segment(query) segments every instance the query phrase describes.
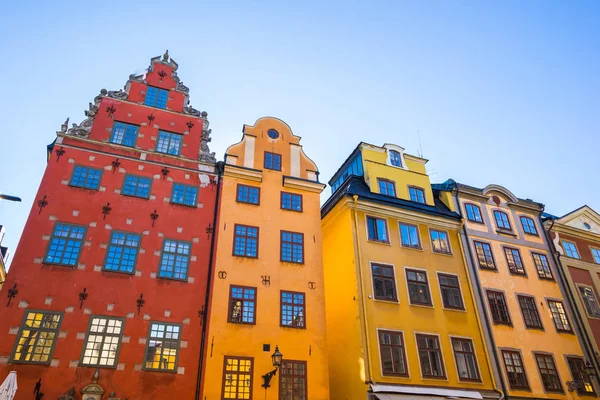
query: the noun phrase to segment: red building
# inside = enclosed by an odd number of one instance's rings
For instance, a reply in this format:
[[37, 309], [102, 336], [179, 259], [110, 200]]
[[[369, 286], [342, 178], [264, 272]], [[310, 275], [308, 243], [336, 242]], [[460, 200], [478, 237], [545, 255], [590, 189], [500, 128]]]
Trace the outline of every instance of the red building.
[[146, 75], [130, 77], [122, 91], [102, 91], [90, 105], [82, 124], [63, 125], [48, 153], [48, 164], [2, 291], [4, 301], [0, 310], [0, 381], [12, 370], [17, 370], [19, 389], [15, 399], [30, 399], [39, 379], [44, 400], [55, 399], [74, 388], [75, 399], [81, 398], [83, 389], [88, 385], [86, 392], [104, 392], [103, 399], [113, 392], [121, 399], [190, 399], [196, 396], [200, 348], [217, 188], [217, 181], [214, 153], [209, 153], [210, 132], [206, 115], [189, 106], [189, 90], [177, 77], [177, 65], [167, 54], [153, 59]]

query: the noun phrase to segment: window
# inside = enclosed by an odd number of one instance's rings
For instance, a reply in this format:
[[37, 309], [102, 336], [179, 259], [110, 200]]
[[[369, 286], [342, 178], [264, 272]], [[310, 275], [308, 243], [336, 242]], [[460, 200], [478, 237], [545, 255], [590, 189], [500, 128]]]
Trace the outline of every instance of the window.
[[102, 174], [102, 170], [83, 166], [75, 165], [72, 176], [69, 185], [71, 186], [83, 188], [88, 189], [98, 190]]
[[245, 357], [237, 357], [225, 356], [224, 360], [223, 387], [222, 391], [224, 399], [242, 400], [243, 399], [247, 400], [252, 399], [253, 362], [253, 358]]
[[431, 229], [430, 232], [432, 247], [433, 252], [447, 254], [451, 254], [450, 244], [449, 242], [448, 233], [444, 231], [434, 230], [436, 229]]
[[496, 270], [496, 268], [491, 247], [488, 243], [479, 242], [475, 241], [474, 243], [477, 257], [478, 259], [479, 267], [482, 269]]
[[150, 194], [152, 179], [133, 175], [126, 175], [124, 179], [123, 187], [121, 193], [124, 195], [146, 198], [150, 198]]
[[410, 199], [411, 201], [420, 203], [425, 204], [425, 197], [424, 190], [420, 188], [414, 187], [409, 187], [409, 193]]
[[496, 210], [493, 212], [497, 227], [500, 229], [511, 230], [511, 227], [508, 216], [507, 214], [501, 211]]
[[529, 218], [530, 217], [521, 216], [520, 219], [525, 233], [533, 235], [538, 235], [536, 227], [534, 222], [533, 219]]
[[465, 206], [467, 217], [468, 220], [474, 222], [483, 223], [483, 221], [481, 211], [479, 207], [473, 204], [466, 204]]
[[396, 285], [393, 266], [378, 264], [372, 264], [372, 271], [373, 283], [375, 294], [375, 299], [397, 301]]
[[457, 309], [464, 310], [464, 307], [460, 288], [459, 284], [458, 277], [454, 275], [444, 274], [439, 273], [438, 277], [443, 305], [446, 308]]
[[539, 278], [543, 279], [554, 280], [549, 264], [547, 257], [543, 254], [536, 253], [532, 253], [533, 258]]
[[505, 255], [510, 273], [513, 274], [527, 276], [521, 258], [519, 250], [517, 249], [505, 247], [504, 250]]
[[58, 336], [60, 325], [62, 321], [62, 314], [58, 312], [26, 310], [22, 324], [19, 330], [15, 347], [12, 357], [12, 362], [19, 363], [50, 364], [56, 340]]
[[235, 286], [230, 286], [230, 293], [228, 322], [246, 324], [255, 324], [256, 299], [257, 289], [253, 287]]
[[163, 243], [163, 247], [158, 276], [162, 278], [170, 278], [180, 280], [187, 280], [191, 249], [191, 243], [169, 239], [165, 239]]
[[279, 378], [280, 379], [279, 386], [280, 389], [279, 400], [307, 400], [307, 366], [305, 361], [282, 360]]
[[521, 355], [518, 351], [506, 350], [501, 351], [510, 388], [513, 389], [529, 389], [527, 377], [524, 368], [522, 360]]
[[587, 312], [590, 317], [600, 318], [600, 307], [597, 300], [594, 292], [591, 287], [583, 286], [578, 286], [579, 291], [581, 296]]
[[367, 217], [368, 240], [389, 243], [387, 231], [387, 223], [385, 219], [383, 219], [372, 217]]
[[233, 255], [244, 257], [257, 258], [258, 248], [258, 239], [259, 229], [258, 227], [254, 227], [236, 224], [234, 228], [234, 242]]
[[410, 300], [411, 304], [427, 305], [431, 306], [432, 304], [426, 272], [409, 269], [406, 269], [406, 273], [409, 295]]
[[579, 259], [580, 257], [576, 246], [574, 243], [566, 241], [562, 241], [562, 243], [565, 253], [566, 256], [573, 258]]
[[93, 366], [114, 367], [117, 363], [117, 356], [122, 338], [123, 331], [124, 319], [111, 317], [99, 316], [91, 316], [86, 336], [80, 365], [85, 366]]
[[600, 249], [595, 248], [591, 248], [591, 252], [595, 263], [599, 263], [600, 265]]
[[238, 184], [237, 187], [236, 201], [238, 202], [258, 205], [260, 202], [260, 187], [249, 186]]
[[162, 153], [173, 155], [180, 155], [180, 151], [182, 143], [183, 136], [179, 134], [163, 131], [159, 131], [159, 134], [157, 142], [156, 151]]
[[480, 378], [472, 340], [471, 339], [457, 338], [451, 338], [452, 345], [459, 376], [459, 380], [466, 381], [480, 381]]
[[168, 90], [160, 89], [156, 87], [148, 86], [144, 103], [146, 105], [158, 108], [165, 109], [167, 104], [168, 96], [169, 92]]
[[389, 196], [396, 197], [395, 184], [393, 181], [386, 180], [384, 179], [379, 179], [378, 177], [378, 181], [379, 193], [385, 195]]
[[549, 392], [553, 392], [564, 393], [564, 392], [552, 355], [539, 353], [535, 353], [535, 357], [536, 361], [542, 380], [543, 385], [545, 390]]
[[422, 374], [423, 377], [436, 377], [445, 378], [445, 372], [442, 359], [439, 340], [437, 336], [432, 335], [416, 334], [416, 338]]
[[487, 291], [487, 296], [491, 313], [494, 324], [502, 324], [512, 326], [512, 324], [506, 300], [504, 293], [490, 290]]
[[402, 165], [401, 154], [397, 151], [393, 150], [389, 150], [389, 152], [390, 162], [392, 166], [401, 167], [402, 167]]
[[332, 193], [333, 193], [345, 182], [348, 177], [353, 176], [363, 176], [363, 162], [361, 157], [362, 153], [358, 151], [353, 157], [340, 168], [340, 172], [335, 175], [330, 182]]
[[286, 327], [305, 328], [305, 294], [297, 292], [281, 291], [281, 326]]
[[269, 152], [265, 152], [264, 155], [264, 168], [274, 170], [281, 171], [281, 155], [279, 154]]
[[304, 237], [303, 233], [290, 232], [286, 231], [281, 231], [281, 261], [288, 262], [303, 264], [304, 260]]
[[149, 330], [149, 336], [147, 340], [144, 369], [149, 370], [172, 372], [176, 372], [181, 336], [180, 337], [181, 326], [177, 324], [158, 322], [151, 322]]
[[571, 333], [572, 331], [568, 317], [566, 311], [562, 302], [553, 300], [548, 300], [548, 303], [553, 321], [557, 331]]
[[189, 206], [196, 207], [197, 205], [198, 191], [198, 187], [184, 184], [174, 183], [172, 193], [171, 199], [171, 203]]
[[521, 295], [517, 295], [518, 302], [522, 313], [525, 325], [527, 328], [536, 329], [543, 329], [543, 327], [538, 311], [536, 303], [534, 298], [532, 297]]
[[108, 245], [106, 260], [104, 270], [110, 271], [130, 273], [134, 273], [137, 256], [141, 238], [140, 235], [130, 233], [113, 231], [111, 235], [109, 246]]
[[399, 332], [379, 330], [378, 332], [381, 363], [382, 365], [383, 375], [408, 376], [406, 354], [404, 345], [403, 334]]
[[594, 392], [590, 377], [585, 370], [585, 364], [583, 359], [578, 357], [567, 357], [567, 360], [570, 371], [574, 381], [579, 384], [577, 390], [579, 394], [593, 394]]
[[71, 266], [76, 266], [85, 237], [86, 228], [80, 226], [57, 222], [54, 227], [53, 233], [51, 237], [45, 258], [45, 263], [57, 264]]
[[109, 141], [112, 143], [130, 147], [134, 147], [137, 139], [139, 127], [135, 125], [115, 121]]
[[400, 223], [401, 243], [403, 247], [408, 247], [412, 248], [421, 249], [420, 239], [417, 226]]
[[284, 192], [281, 192], [281, 209], [290, 210], [295, 211], [302, 212], [303, 208], [303, 201], [302, 195]]

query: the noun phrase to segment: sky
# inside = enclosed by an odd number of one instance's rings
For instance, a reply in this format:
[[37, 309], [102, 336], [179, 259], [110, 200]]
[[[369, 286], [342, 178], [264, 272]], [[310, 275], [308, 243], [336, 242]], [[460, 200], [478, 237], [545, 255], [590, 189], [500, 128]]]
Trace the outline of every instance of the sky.
[[[240, 140], [243, 123], [251, 125], [262, 116], [276, 116], [289, 124], [321, 171], [321, 181], [327, 181], [361, 140], [374, 144], [395, 143], [430, 160], [426, 166], [433, 183], [451, 179], [480, 188], [492, 183], [503, 185], [518, 196], [545, 203], [547, 212], [560, 216], [586, 204], [600, 212], [598, 152], [600, 140], [600, 1], [587, 1], [350, 1], [165, 1], [35, 2], [25, 0], [4, 3], [0, 16], [0, 53], [4, 58], [0, 79], [4, 93], [0, 98], [1, 141], [0, 164], [0, 192], [22, 197], [23, 203], [0, 201], [0, 223], [7, 230], [3, 243], [13, 254], [35, 197], [46, 163], [46, 148], [67, 117], [78, 123], [84, 119], [83, 112], [101, 89], [120, 90], [131, 73], [143, 73], [151, 58], [166, 51], [179, 63], [179, 77], [190, 90], [191, 106], [207, 111], [213, 134], [211, 148], [221, 160], [227, 146]], [[331, 194], [326, 188], [322, 200]]]

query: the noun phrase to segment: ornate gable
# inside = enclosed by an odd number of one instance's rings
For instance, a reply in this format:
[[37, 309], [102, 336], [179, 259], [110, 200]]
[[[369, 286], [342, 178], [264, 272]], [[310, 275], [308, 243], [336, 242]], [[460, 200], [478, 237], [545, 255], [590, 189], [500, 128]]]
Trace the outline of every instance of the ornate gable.
[[589, 206], [585, 205], [574, 211], [565, 215], [557, 220], [559, 224], [582, 230], [594, 234], [600, 234], [600, 215]]

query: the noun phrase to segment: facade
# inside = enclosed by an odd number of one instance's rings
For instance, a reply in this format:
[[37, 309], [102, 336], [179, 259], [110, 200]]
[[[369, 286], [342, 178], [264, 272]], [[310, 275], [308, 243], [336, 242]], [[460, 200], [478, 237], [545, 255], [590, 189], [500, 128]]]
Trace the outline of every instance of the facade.
[[584, 206], [561, 217], [557, 217], [546, 213], [543, 216], [544, 226], [547, 231], [566, 286], [567, 295], [574, 305], [574, 319], [581, 324], [582, 329], [586, 335], [584, 336], [585, 344], [595, 356], [589, 356], [591, 361], [598, 371], [600, 348], [600, 307], [598, 303], [600, 284], [599, 266], [600, 262], [600, 215], [588, 206]]
[[17, 400], [32, 397], [37, 384], [45, 399], [55, 399], [64, 394], [77, 398], [86, 393], [104, 393], [104, 397], [136, 399], [167, 398], [189, 399], [197, 395], [199, 358], [211, 242], [212, 238], [205, 230], [213, 224], [216, 197], [214, 156], [208, 152], [209, 134], [207, 116], [189, 106], [189, 90], [177, 77], [177, 64], [166, 54], [151, 60], [148, 72], [142, 76], [130, 76], [123, 91], [101, 91], [90, 105], [84, 122], [70, 126], [65, 122], [50, 149], [47, 166], [12, 263], [5, 287], [16, 285], [18, 292], [7, 307], [0, 307], [0, 377], [12, 370], [18, 371]]
[[[583, 375], [587, 359], [578, 339], [579, 331], [573, 317], [568, 300], [563, 295], [558, 272], [539, 218], [543, 210], [543, 205], [530, 200], [519, 199], [507, 189], [498, 185], [489, 185], [481, 190], [449, 180], [442, 184], [433, 186], [436, 192], [451, 194], [450, 205], [465, 218], [465, 223], [461, 235], [465, 250], [468, 255], [469, 267], [478, 297], [478, 302], [486, 323], [487, 339], [493, 351], [492, 357], [507, 398], [563, 399], [595, 394], [589, 377]], [[580, 389], [573, 391], [574, 382], [580, 385]]]
[[444, 203], [432, 190], [425, 166], [427, 160], [407, 154], [402, 147], [387, 144], [382, 147], [361, 142], [329, 182], [333, 193], [322, 208], [322, 222], [331, 399], [371, 399], [390, 400], [425, 398], [499, 398], [501, 393], [495, 385], [459, 237], [461, 217]]
[[[267, 117], [258, 120], [253, 126], [244, 125], [242, 141], [227, 148], [223, 173], [217, 229], [219, 236], [211, 297], [209, 330], [207, 340], [206, 370], [203, 387], [203, 399], [301, 399], [322, 400], [329, 399], [320, 217], [320, 194], [326, 185], [319, 183], [316, 164], [308, 158], [288, 125], [279, 119]], [[272, 358], [277, 349], [283, 356], [283, 363], [274, 374], [267, 374], [275, 370]], [[262, 387], [270, 379], [270, 388]]]

